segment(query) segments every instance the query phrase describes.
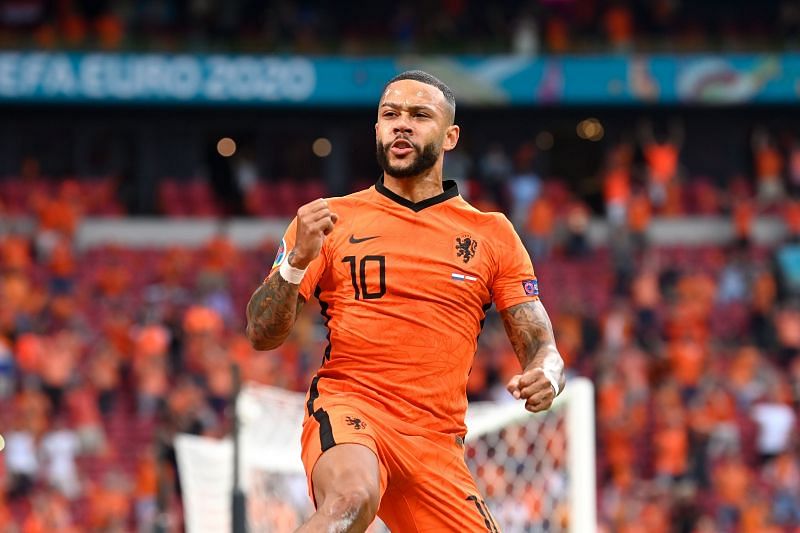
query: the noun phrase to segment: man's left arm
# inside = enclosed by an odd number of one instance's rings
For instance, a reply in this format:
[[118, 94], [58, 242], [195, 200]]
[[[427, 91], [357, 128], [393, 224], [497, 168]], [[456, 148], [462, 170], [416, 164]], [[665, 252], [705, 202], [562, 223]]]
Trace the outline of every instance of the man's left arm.
[[565, 384], [564, 363], [556, 347], [552, 325], [547, 313], [540, 299], [514, 305], [500, 312], [506, 332], [523, 369], [521, 374], [513, 376], [506, 387], [516, 399], [525, 399], [525, 408], [533, 413], [548, 409], [557, 395], [563, 390]]

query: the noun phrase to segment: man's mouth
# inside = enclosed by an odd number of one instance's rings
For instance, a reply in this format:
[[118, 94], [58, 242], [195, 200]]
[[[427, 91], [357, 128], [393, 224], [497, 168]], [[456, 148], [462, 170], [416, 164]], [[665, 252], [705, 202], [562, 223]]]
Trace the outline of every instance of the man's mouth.
[[391, 153], [397, 156], [403, 157], [410, 153], [415, 151], [414, 145], [408, 141], [404, 139], [397, 139], [391, 144], [390, 149]]

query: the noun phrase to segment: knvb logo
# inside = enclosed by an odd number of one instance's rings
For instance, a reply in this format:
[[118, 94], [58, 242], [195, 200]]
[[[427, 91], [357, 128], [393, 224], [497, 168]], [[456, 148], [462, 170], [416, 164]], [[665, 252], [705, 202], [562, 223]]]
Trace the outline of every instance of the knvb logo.
[[347, 424], [353, 426], [357, 430], [365, 429], [367, 426], [366, 422], [358, 418], [347, 416], [345, 420]]
[[456, 237], [456, 242], [455, 249], [457, 253], [457, 257], [462, 259], [464, 263], [468, 263], [475, 255], [477, 250], [478, 242], [469, 235], [467, 234]]

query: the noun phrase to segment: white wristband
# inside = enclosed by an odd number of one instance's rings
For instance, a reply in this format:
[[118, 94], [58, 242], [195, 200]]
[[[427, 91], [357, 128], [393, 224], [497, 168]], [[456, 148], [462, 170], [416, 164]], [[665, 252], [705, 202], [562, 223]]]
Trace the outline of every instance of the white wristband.
[[543, 373], [545, 377], [549, 380], [553, 387], [555, 392], [555, 396], [558, 396], [560, 390], [557, 377], [552, 369], [547, 368], [543, 368]]
[[299, 269], [291, 266], [287, 257], [280, 266], [279, 271], [280, 275], [288, 282], [292, 284], [299, 285], [301, 282], [305, 274], [307, 269]]

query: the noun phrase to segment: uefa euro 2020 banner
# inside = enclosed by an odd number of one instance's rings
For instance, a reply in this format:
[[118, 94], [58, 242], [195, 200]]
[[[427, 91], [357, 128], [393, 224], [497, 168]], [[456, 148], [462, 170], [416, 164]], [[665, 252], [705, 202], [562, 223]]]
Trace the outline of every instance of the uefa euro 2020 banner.
[[386, 80], [406, 69], [419, 68], [435, 74], [452, 86], [460, 103], [485, 106], [600, 104], [686, 104], [795, 103], [800, 95], [800, 54], [759, 55], [614, 55], [522, 57], [514, 56], [454, 56], [370, 58], [234, 55], [202, 55], [5, 52], [0, 53], [0, 102], [146, 104], [354, 106], [374, 105]]

